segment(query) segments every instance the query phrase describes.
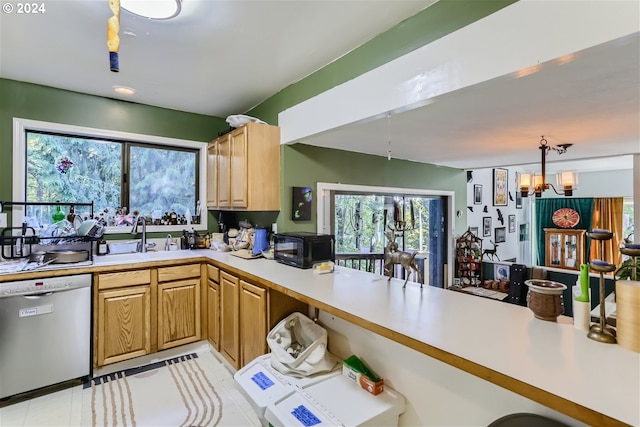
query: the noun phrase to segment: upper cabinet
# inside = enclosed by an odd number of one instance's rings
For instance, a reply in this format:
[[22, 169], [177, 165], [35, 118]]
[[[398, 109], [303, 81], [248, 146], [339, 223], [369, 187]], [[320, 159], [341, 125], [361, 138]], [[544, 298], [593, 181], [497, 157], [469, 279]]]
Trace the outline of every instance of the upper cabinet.
[[210, 143], [208, 148], [207, 193], [207, 207], [211, 209], [259, 211], [280, 211], [280, 129], [276, 126], [250, 122], [218, 138]]

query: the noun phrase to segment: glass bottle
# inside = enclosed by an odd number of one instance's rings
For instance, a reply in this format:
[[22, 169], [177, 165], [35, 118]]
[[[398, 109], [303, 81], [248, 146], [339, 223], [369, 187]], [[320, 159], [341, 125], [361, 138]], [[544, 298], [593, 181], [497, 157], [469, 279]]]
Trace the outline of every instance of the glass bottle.
[[71, 223], [73, 224], [76, 216], [75, 212], [75, 208], [73, 204], [70, 206], [69, 214], [67, 216], [67, 220]]
[[52, 215], [53, 222], [56, 223], [65, 219], [66, 218], [66, 214], [62, 211], [60, 205], [58, 205], [57, 204], [56, 209]]

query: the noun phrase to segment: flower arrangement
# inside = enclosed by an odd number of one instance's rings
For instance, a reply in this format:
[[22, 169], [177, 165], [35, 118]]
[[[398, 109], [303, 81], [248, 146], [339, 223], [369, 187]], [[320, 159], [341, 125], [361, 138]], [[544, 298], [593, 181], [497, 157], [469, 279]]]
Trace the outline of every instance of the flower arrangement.
[[58, 161], [56, 165], [56, 169], [62, 174], [67, 174], [69, 170], [70, 170], [74, 163], [73, 162], [69, 157], [65, 156], [62, 156]]

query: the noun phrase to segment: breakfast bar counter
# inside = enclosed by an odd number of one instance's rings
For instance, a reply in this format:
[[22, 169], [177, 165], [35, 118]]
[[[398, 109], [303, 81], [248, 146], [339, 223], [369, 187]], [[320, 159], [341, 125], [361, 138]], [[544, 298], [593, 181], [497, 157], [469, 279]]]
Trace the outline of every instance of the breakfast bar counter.
[[[499, 399], [504, 399], [504, 408], [496, 401], [494, 409], [470, 408], [488, 417], [516, 412], [509, 403], [515, 398], [530, 402], [533, 409], [548, 408], [566, 417], [562, 421], [575, 425], [640, 425], [640, 355], [614, 344], [604, 344], [588, 339], [585, 332], [574, 328], [570, 318], [561, 315], [556, 323], [535, 319], [528, 308], [488, 299], [409, 282], [403, 289], [403, 281], [337, 266], [333, 273], [317, 275], [312, 271], [286, 266], [267, 259], [242, 259], [223, 252], [196, 250], [123, 257], [97, 259], [91, 267], [56, 271], [56, 275], [124, 269], [161, 263], [208, 262], [228, 271], [240, 273], [256, 282], [302, 301], [320, 310], [331, 327], [342, 321], [349, 326], [334, 337], [330, 334], [329, 349], [340, 344], [341, 334], [344, 342], [357, 342], [357, 334], [368, 333], [382, 356], [389, 349], [399, 355], [396, 364], [392, 361], [380, 371], [392, 387], [407, 396], [408, 408], [418, 413], [422, 404], [402, 389], [394, 373], [410, 369], [418, 387], [423, 387], [424, 405], [438, 401], [436, 396], [426, 396], [438, 380], [443, 381], [445, 392], [466, 394], [472, 388], [475, 395], [470, 401], [481, 406], [491, 400], [484, 395], [490, 391]], [[0, 275], [0, 282], [21, 278], [20, 274]], [[416, 415], [411, 422], [434, 425]], [[458, 425], [466, 423], [452, 414], [451, 421]], [[412, 366], [403, 366], [403, 360], [411, 360]], [[373, 351], [365, 360], [376, 359]], [[485, 423], [476, 416], [474, 424]], [[27, 273], [31, 278], [42, 273]], [[351, 325], [360, 329], [353, 333]], [[445, 379], [437, 379], [439, 371]], [[461, 402], [451, 402], [453, 408]]]
[[535, 319], [528, 308], [447, 290], [410, 283], [403, 289], [403, 280], [387, 281], [386, 277], [338, 266], [334, 273], [319, 275], [264, 259], [242, 260], [224, 253], [212, 252], [208, 257], [229, 267], [249, 273], [262, 283], [302, 300], [317, 308], [412, 349], [525, 397], [589, 425], [640, 425], [640, 355], [616, 345], [603, 344], [587, 338], [586, 332], [573, 328], [571, 317], [559, 316], [557, 323]]

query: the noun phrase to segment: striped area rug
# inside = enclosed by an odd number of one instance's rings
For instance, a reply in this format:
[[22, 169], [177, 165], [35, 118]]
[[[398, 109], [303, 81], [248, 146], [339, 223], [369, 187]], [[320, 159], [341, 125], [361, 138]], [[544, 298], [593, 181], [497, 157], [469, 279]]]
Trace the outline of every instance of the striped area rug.
[[[219, 364], [212, 355], [206, 353], [200, 354], [193, 353], [171, 359], [94, 378], [84, 385], [82, 426], [192, 426], [243, 425], [247, 420], [242, 416], [242, 412], [224, 391], [218, 393], [217, 389], [222, 389], [220, 381], [211, 368], [212, 363]], [[230, 415], [225, 418], [223, 409], [230, 408]]]

